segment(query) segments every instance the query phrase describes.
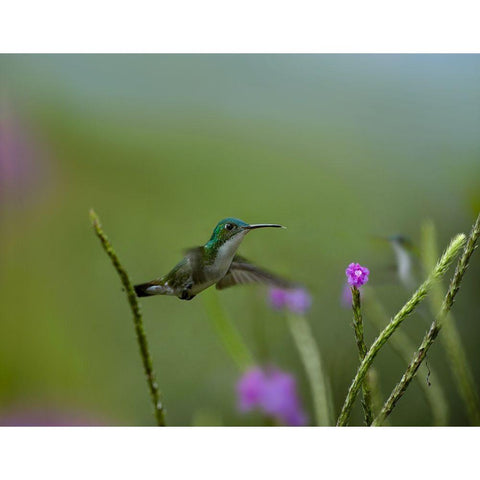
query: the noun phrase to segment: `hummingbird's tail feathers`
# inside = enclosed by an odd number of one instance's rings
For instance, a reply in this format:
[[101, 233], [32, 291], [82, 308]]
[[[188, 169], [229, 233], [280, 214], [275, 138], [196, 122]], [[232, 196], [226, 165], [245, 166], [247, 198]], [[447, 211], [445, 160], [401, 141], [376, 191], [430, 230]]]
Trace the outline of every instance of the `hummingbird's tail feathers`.
[[143, 297], [157, 295], [165, 295], [170, 293], [169, 289], [164, 286], [163, 284], [159, 284], [158, 279], [157, 281], [153, 281], [141, 284], [135, 285], [134, 288], [135, 292], [138, 297]]

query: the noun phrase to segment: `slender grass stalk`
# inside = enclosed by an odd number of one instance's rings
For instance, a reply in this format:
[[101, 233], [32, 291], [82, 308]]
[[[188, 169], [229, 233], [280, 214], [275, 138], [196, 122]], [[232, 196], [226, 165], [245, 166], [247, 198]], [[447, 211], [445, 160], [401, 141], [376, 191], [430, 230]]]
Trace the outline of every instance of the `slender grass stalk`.
[[393, 390], [390, 396], [385, 403], [383, 409], [374, 421], [373, 425], [381, 425], [383, 421], [391, 412], [400, 398], [402, 397], [406, 389], [415, 375], [419, 367], [425, 358], [429, 349], [438, 335], [453, 304], [456, 295], [459, 289], [471, 256], [476, 247], [476, 244], [480, 235], [480, 215], [479, 215], [471, 231], [463, 252], [457, 264], [455, 273], [450, 283], [449, 288], [442, 304], [440, 312], [431, 325], [429, 330], [422, 341], [420, 346], [406, 370], [400, 381]]
[[[439, 426], [448, 424], [448, 404], [443, 390], [438, 380], [440, 377], [432, 367], [428, 369], [423, 363], [421, 367], [421, 375], [417, 378], [419, 385], [423, 392], [432, 412], [433, 424]], [[372, 288], [365, 287], [364, 303], [367, 310], [369, 320], [381, 331], [384, 327], [388, 316], [383, 306], [378, 300]], [[390, 340], [390, 346], [405, 362], [408, 365], [415, 350], [415, 345], [405, 333], [399, 328]], [[383, 400], [381, 404], [375, 411], [379, 413], [383, 407]], [[427, 377], [433, 380], [429, 383], [426, 381]], [[373, 370], [372, 366], [369, 373]]]
[[[363, 320], [361, 310], [360, 291], [354, 286], [351, 287], [352, 299], [353, 319], [353, 323], [357, 346], [358, 348], [360, 363], [364, 360], [367, 352], [367, 348], [364, 339], [364, 335]], [[365, 424], [369, 427], [373, 420], [371, 391], [369, 381], [369, 375], [366, 375], [362, 383], [362, 388], [363, 398], [362, 407], [364, 412]]]
[[[463, 346], [460, 334], [456, 325], [455, 320], [450, 311], [445, 317], [442, 324], [443, 332], [440, 338], [447, 354], [447, 358], [451, 369], [459, 392], [467, 408], [468, 417], [473, 425], [480, 425], [480, 401], [477, 393], [473, 375], [467, 359], [465, 350]], [[424, 223], [422, 230], [422, 259], [425, 272], [428, 271], [433, 267], [438, 250], [436, 239], [435, 227], [432, 221]], [[432, 289], [432, 293], [429, 297], [432, 314], [434, 318], [441, 309], [445, 292], [441, 282], [437, 282]]]
[[213, 289], [209, 289], [202, 294], [202, 298], [207, 312], [207, 315], [211, 322], [213, 327], [220, 339], [225, 349], [235, 363], [242, 372], [254, 364], [254, 360], [252, 355], [235, 326], [222, 307], [219, 301], [217, 292]]
[[90, 211], [90, 218], [95, 232], [99, 239], [105, 251], [112, 261], [113, 265], [119, 276], [126, 292], [127, 297], [133, 316], [134, 325], [143, 365], [146, 376], [154, 411], [155, 418], [158, 426], [165, 426], [165, 411], [161, 400], [161, 396], [156, 379], [149, 350], [140, 308], [132, 285], [127, 272], [120, 262], [111, 244], [103, 230], [99, 218], [92, 208]]
[[430, 289], [434, 281], [443, 276], [465, 242], [465, 234], [458, 234], [452, 241], [428, 277], [384, 329], [373, 343], [359, 367], [350, 387], [337, 422], [337, 426], [345, 426], [348, 422], [355, 399], [371, 364], [381, 348], [405, 319], [425, 297]]
[[316, 422], [320, 426], [328, 426], [333, 424], [333, 417], [332, 413], [329, 387], [326, 374], [325, 374], [320, 354], [309, 324], [305, 316], [288, 312], [287, 315], [287, 321], [289, 328], [306, 371], [309, 382], [313, 400]]

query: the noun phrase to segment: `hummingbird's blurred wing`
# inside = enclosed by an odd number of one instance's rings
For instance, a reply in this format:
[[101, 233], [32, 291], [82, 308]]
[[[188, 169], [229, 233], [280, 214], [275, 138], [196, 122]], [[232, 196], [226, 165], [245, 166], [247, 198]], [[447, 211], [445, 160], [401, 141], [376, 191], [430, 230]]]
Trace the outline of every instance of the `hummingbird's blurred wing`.
[[277, 276], [250, 263], [244, 258], [236, 254], [229, 269], [224, 277], [216, 283], [216, 288], [220, 290], [239, 284], [245, 284], [260, 283], [286, 289], [290, 289], [295, 287], [294, 283]]

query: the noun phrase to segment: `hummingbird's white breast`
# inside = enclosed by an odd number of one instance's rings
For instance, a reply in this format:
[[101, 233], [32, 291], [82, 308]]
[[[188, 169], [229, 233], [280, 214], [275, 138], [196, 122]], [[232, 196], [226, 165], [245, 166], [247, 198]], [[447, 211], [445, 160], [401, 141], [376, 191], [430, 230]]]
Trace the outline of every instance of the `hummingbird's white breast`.
[[224, 244], [219, 247], [217, 254], [213, 263], [205, 265], [205, 275], [206, 281], [203, 283], [194, 285], [191, 289], [192, 293], [196, 295], [207, 288], [221, 280], [226, 274], [230, 266], [238, 248], [247, 232], [247, 231], [239, 233], [225, 242]]
[[214, 284], [215, 283], [225, 276], [230, 266], [238, 248], [247, 232], [241, 232], [228, 240], [219, 247], [215, 259], [212, 264], [205, 266], [206, 276], [212, 279]]
[[228, 270], [235, 255], [244, 237], [247, 232], [241, 232], [236, 235], [227, 241], [218, 249], [218, 253], [213, 264], [214, 269], [218, 271], [220, 275], [221, 273], [220, 279], [224, 276]]
[[405, 249], [394, 243], [393, 245], [394, 251], [397, 257], [398, 271], [398, 275], [402, 283], [408, 288], [413, 288], [415, 285], [415, 280], [413, 276], [412, 267], [413, 267], [411, 255]]

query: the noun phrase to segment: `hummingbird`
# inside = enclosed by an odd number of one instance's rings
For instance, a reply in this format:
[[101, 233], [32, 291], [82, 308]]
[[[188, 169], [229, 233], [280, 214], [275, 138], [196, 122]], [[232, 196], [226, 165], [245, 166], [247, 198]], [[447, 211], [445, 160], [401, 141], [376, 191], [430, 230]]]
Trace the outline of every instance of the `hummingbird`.
[[215, 284], [217, 289], [221, 290], [238, 284], [261, 283], [287, 289], [294, 287], [292, 283], [254, 265], [236, 252], [245, 236], [252, 230], [263, 228], [286, 228], [281, 225], [275, 224], [249, 224], [235, 218], [225, 218], [216, 225], [209, 240], [205, 245], [192, 248], [186, 251], [186, 256], [168, 273], [159, 279], [133, 286], [138, 297], [158, 295], [166, 295], [175, 296], [183, 300], [191, 300], [202, 291]]
[[417, 266], [417, 262], [414, 256], [415, 252], [415, 247], [408, 237], [400, 234], [390, 236], [386, 239], [392, 247], [396, 258], [396, 265], [398, 278], [407, 290], [413, 290], [413, 289], [417, 283], [414, 271]]

